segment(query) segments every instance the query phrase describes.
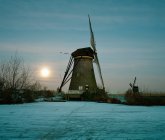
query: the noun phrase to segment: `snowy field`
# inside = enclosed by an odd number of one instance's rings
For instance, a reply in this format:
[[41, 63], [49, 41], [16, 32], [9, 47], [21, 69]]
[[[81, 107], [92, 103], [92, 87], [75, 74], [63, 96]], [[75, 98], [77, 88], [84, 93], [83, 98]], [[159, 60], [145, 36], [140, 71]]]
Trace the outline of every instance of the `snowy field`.
[[142, 107], [138, 106], [131, 106], [110, 104], [89, 102], [41, 102], [37, 103], [33, 103], [17, 105], [0, 105], [0, 140], [17, 139], [40, 139], [47, 140], [51, 139], [56, 140], [60, 139], [65, 140], [71, 139], [78, 140], [76, 139], [84, 140], [88, 139], [89, 140], [105, 140], [103, 139], [112, 140], [135, 140], [165, 140], [165, 107], [163, 106]]

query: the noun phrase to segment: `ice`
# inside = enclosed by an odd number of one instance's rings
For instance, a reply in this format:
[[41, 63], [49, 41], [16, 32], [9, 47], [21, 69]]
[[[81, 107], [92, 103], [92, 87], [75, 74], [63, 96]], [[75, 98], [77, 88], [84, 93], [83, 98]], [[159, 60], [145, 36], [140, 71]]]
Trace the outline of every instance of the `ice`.
[[139, 140], [147, 139], [145, 140], [165, 139], [165, 106], [153, 106], [149, 107], [139, 106], [131, 106], [112, 104], [89, 102], [37, 102], [39, 103], [34, 103], [15, 105], [0, 105], [0, 139], [45, 139], [63, 139], [75, 139], [73, 140], [80, 139], [103, 139], [128, 140], [133, 139]]

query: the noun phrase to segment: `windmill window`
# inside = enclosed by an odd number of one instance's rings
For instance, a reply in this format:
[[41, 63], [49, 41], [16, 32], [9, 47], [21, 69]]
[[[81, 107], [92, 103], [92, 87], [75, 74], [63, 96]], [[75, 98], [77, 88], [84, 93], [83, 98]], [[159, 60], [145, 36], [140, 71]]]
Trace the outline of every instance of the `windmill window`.
[[79, 86], [79, 90], [83, 90], [83, 86]]

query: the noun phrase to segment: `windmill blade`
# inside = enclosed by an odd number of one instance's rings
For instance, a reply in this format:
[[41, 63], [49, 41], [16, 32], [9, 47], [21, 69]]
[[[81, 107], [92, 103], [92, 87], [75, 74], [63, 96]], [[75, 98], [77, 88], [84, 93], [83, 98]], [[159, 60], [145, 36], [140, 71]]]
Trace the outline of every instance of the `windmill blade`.
[[98, 58], [97, 53], [95, 53], [95, 60], [94, 61], [97, 65], [98, 70], [100, 79], [102, 84], [104, 90], [104, 84], [102, 76], [101, 69]]
[[136, 76], [133, 83], [133, 86], [135, 86], [136, 80]]
[[103, 80], [100, 66], [97, 54], [96, 46], [94, 36], [92, 29], [90, 18], [90, 17], [88, 14], [89, 22], [90, 33], [91, 37], [90, 35], [90, 40], [91, 46], [94, 52], [94, 61], [96, 64], [98, 69], [99, 75], [103, 88], [104, 90], [104, 84]]
[[95, 53], [96, 51], [96, 46], [95, 48], [96, 43], [95, 45], [94, 35], [92, 29], [90, 18], [90, 16], [88, 14], [89, 21], [90, 35], [91, 35], [90, 40], [91, 46], [93, 49]]
[[129, 84], [132, 89], [133, 85], [130, 83], [131, 84]]

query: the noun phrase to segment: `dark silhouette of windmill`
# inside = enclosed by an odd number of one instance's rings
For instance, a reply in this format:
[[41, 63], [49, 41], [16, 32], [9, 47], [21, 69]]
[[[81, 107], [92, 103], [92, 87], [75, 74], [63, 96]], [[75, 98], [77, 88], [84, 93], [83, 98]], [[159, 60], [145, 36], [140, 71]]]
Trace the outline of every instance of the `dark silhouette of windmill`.
[[139, 89], [138, 86], [135, 86], [136, 82], [136, 78], [135, 76], [133, 84], [131, 83], [129, 84], [131, 88], [133, 93], [139, 93]]
[[102, 90], [104, 90], [105, 89], [103, 80], [101, 70], [97, 53], [96, 46], [93, 33], [90, 18], [88, 14], [89, 21], [90, 35], [90, 41], [91, 47], [82, 48], [78, 49], [72, 53], [63, 79], [60, 87], [59, 89], [60, 93], [62, 88], [70, 79], [71, 81], [69, 87], [69, 89], [68, 94], [75, 98], [80, 96], [84, 91], [88, 91], [90, 93], [94, 93], [98, 91], [98, 89], [95, 76], [93, 65], [93, 63], [96, 63], [98, 70], [99, 75], [102, 85]]

